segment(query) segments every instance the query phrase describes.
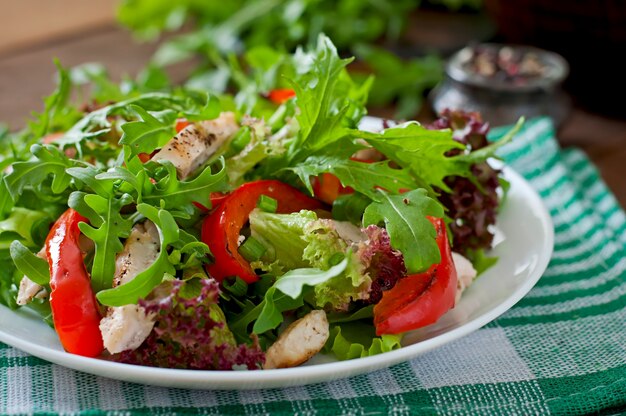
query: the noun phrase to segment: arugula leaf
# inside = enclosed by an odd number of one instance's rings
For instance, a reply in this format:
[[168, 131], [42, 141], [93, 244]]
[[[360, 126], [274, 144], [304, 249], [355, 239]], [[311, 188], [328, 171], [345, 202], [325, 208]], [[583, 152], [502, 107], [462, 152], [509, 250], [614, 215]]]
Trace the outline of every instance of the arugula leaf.
[[380, 191], [382, 198], [381, 202], [374, 201], [365, 210], [363, 217], [363, 226], [385, 224], [386, 229], [389, 234], [392, 247], [402, 252], [408, 273], [415, 273], [423, 271], [433, 264], [439, 263], [441, 259], [438, 246], [436, 242], [436, 230], [426, 216], [431, 216], [440, 218], [444, 215], [443, 208], [437, 201], [427, 196], [426, 189], [417, 189], [400, 195], [390, 195], [384, 191]]
[[259, 315], [253, 327], [253, 333], [260, 334], [275, 328], [283, 321], [282, 313], [287, 310], [302, 306], [303, 302], [304, 286], [314, 287], [327, 281], [343, 273], [348, 265], [348, 256], [341, 262], [325, 271], [314, 268], [309, 268], [295, 269], [288, 272], [281, 276], [271, 288], [266, 292]]
[[157, 148], [162, 146], [170, 139], [174, 136], [175, 132], [174, 126], [175, 114], [167, 113], [162, 121], [158, 119], [139, 106], [132, 103], [129, 107], [140, 117], [140, 121], [127, 122], [121, 126], [123, 133], [119, 143], [123, 145], [127, 145], [127, 149], [130, 149], [131, 153], [129, 156], [134, 156], [140, 153], [150, 153]]
[[57, 86], [54, 92], [44, 100], [44, 110], [42, 114], [32, 113], [36, 117], [34, 121], [29, 122], [29, 127], [35, 137], [40, 138], [44, 136], [53, 128], [58, 128], [61, 130], [68, 127], [67, 122], [72, 122], [79, 117], [80, 112], [68, 106], [68, 102], [72, 88], [72, 83], [68, 71], [62, 67], [58, 59], [54, 59], [54, 63], [57, 68], [57, 75], [58, 79]]
[[11, 243], [10, 250], [11, 257], [15, 265], [20, 272], [34, 282], [42, 286], [49, 284], [50, 277], [49, 270], [49, 266], [47, 261], [35, 255], [25, 246], [20, 241], [16, 240]]
[[520, 117], [514, 126], [509, 130], [499, 139], [482, 148], [463, 155], [461, 157], [471, 163], [478, 163], [486, 161], [489, 157], [497, 157], [496, 154], [497, 150], [503, 146], [511, 142], [516, 134], [520, 131], [525, 121], [525, 117]]
[[[54, 142], [63, 148], [70, 146], [74, 146], [77, 150], [80, 157], [83, 153], [83, 142], [108, 133], [112, 130], [112, 116], [121, 115], [128, 117], [134, 116], [136, 113], [130, 109], [130, 105], [136, 105], [146, 111], [159, 111], [163, 110], [180, 111], [188, 110], [192, 103], [189, 98], [191, 94], [184, 97], [158, 92], [153, 92], [126, 99], [94, 111], [86, 115], [67, 131], [64, 136]], [[92, 144], [97, 144], [97, 142], [92, 141]]]
[[88, 215], [91, 225], [80, 222], [79, 227], [82, 233], [93, 241], [95, 245], [95, 251], [91, 273], [92, 286], [97, 290], [111, 287], [115, 270], [115, 262], [116, 254], [122, 251], [123, 246], [119, 238], [126, 238], [129, 234], [133, 223], [121, 215], [120, 211], [122, 207], [132, 202], [132, 196], [125, 194], [118, 198], [113, 195], [105, 196], [93, 194], [84, 194], [83, 199], [84, 203], [94, 211], [92, 212], [79, 212], [83, 215]]
[[349, 108], [344, 96], [339, 99], [333, 92], [338, 82], [340, 73], [353, 59], [340, 59], [333, 43], [325, 35], [319, 35], [311, 70], [295, 80], [289, 80], [296, 93], [296, 99], [300, 112], [296, 117], [300, 126], [300, 133], [289, 149], [292, 161], [297, 155], [308, 154], [329, 145], [343, 137], [347, 134], [347, 130], [342, 124], [342, 119]]
[[66, 205], [75, 210], [83, 216], [89, 218], [98, 219], [99, 217], [96, 211], [88, 205], [85, 201], [85, 197], [88, 193], [80, 191], [75, 191], [70, 194]]
[[384, 188], [389, 192], [395, 194], [403, 190], [415, 188], [415, 182], [408, 170], [391, 168], [388, 161], [372, 163], [366, 163], [330, 156], [313, 156], [308, 158], [303, 162], [289, 169], [296, 173], [312, 195], [313, 193], [310, 177], [319, 175], [326, 172], [334, 174], [341, 182], [343, 186], [350, 187], [374, 200], [381, 200], [381, 194], [375, 189]]
[[124, 284], [111, 289], [102, 290], [96, 294], [97, 299], [103, 304], [109, 306], [122, 306], [128, 304], [136, 304], [139, 299], [144, 298], [160, 283], [166, 275], [174, 275], [175, 271], [174, 267], [170, 262], [167, 250], [168, 246], [173, 245], [179, 240], [179, 229], [172, 215], [166, 210], [162, 209], [158, 209], [147, 204], [138, 204], [137, 211], [155, 224], [159, 232], [161, 246], [158, 258], [145, 270], [140, 273], [132, 280]]
[[221, 106], [219, 98], [212, 94], [207, 94], [206, 105], [197, 112], [182, 112], [185, 118], [190, 121], [196, 121], [211, 120], [217, 118], [219, 115], [221, 110]]
[[451, 130], [428, 130], [416, 122], [409, 122], [386, 130], [380, 133], [374, 133], [359, 131], [353, 134], [359, 135], [375, 148], [384, 154], [399, 165], [412, 171], [417, 178], [423, 181], [425, 186], [435, 186], [449, 193], [449, 188], [444, 182], [444, 178], [451, 176], [471, 176], [471, 166], [474, 162], [463, 155], [457, 156], [446, 156], [447, 152], [454, 149], [465, 150], [465, 146], [453, 140]]
[[79, 165], [80, 163], [69, 158], [60, 150], [56, 147], [51, 145], [42, 145], [36, 144], [31, 147], [31, 153], [35, 156], [33, 160], [22, 162], [17, 162], [13, 164], [13, 171], [8, 175], [4, 179], [7, 189], [11, 196], [13, 201], [17, 201], [22, 192], [26, 186], [30, 186], [34, 187], [42, 183], [51, 175], [54, 177], [51, 185], [51, 191], [57, 195], [64, 191], [70, 186], [71, 180], [71, 176], [66, 173], [66, 169]]
[[89, 187], [94, 193], [105, 196], [110, 196], [113, 192], [113, 185], [112, 181], [107, 181], [97, 180], [96, 176], [100, 173], [100, 170], [90, 165], [82, 167], [75, 167], [66, 169], [66, 173]]
[[179, 181], [177, 175], [175, 167], [169, 161], [164, 161], [158, 162], [166, 168], [167, 174], [154, 185], [148, 185], [149, 182], [144, 182], [146, 185], [143, 195], [143, 202], [158, 206], [163, 201], [162, 208], [167, 209], [183, 208], [195, 201], [197, 201], [205, 205], [209, 203], [211, 192], [224, 191], [226, 184], [226, 172], [224, 158], [219, 158], [217, 165], [217, 171], [213, 174], [213, 166], [208, 166], [195, 178], [189, 181]]

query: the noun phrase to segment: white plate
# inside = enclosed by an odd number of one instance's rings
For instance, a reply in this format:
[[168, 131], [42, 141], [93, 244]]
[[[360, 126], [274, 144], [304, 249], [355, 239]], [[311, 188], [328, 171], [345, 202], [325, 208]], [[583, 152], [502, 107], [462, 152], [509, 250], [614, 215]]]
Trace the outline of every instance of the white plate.
[[401, 349], [375, 356], [340, 362], [336, 362], [328, 356], [318, 357], [307, 365], [296, 368], [259, 371], [205, 371], [166, 369], [136, 366], [82, 357], [64, 352], [54, 331], [34, 315], [24, 311], [13, 312], [0, 304], [0, 341], [45, 360], [77, 370], [110, 378], [140, 383], [171, 387], [201, 389], [250, 389], [294, 386], [343, 378], [372, 371], [405, 361], [471, 333], [501, 315], [521, 299], [535, 284], [546, 268], [552, 253], [554, 235], [550, 216], [536, 193], [523, 178], [509, 168], [504, 168], [504, 176], [512, 183], [507, 200], [498, 217], [498, 233], [492, 254], [499, 257], [498, 263], [482, 275], [464, 294], [459, 304], [445, 315], [435, 324], [406, 335]]

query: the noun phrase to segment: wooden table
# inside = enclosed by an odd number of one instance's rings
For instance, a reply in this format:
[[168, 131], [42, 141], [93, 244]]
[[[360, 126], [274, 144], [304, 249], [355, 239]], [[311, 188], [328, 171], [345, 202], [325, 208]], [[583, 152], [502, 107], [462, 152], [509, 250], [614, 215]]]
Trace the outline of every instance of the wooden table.
[[[51, 59], [56, 56], [66, 67], [88, 62], [101, 62], [107, 67], [113, 77], [118, 78], [124, 74], [135, 74], [145, 65], [155, 48], [154, 44], [139, 44], [133, 41], [130, 34], [120, 29], [113, 23], [100, 22], [88, 28], [78, 27], [71, 33], [49, 39], [40, 38], [27, 44], [0, 52], [0, 120], [7, 122], [13, 130], [22, 127], [32, 111], [41, 111], [43, 106], [41, 98], [51, 92], [54, 87], [54, 77], [55, 69]], [[600, 114], [594, 114], [575, 106], [569, 118], [559, 131], [559, 140], [563, 146], [577, 146], [584, 149], [598, 167], [605, 181], [615, 194], [623, 207], [626, 207], [626, 119], [611, 119]], [[173, 80], [182, 78], [182, 70], [173, 71]]]

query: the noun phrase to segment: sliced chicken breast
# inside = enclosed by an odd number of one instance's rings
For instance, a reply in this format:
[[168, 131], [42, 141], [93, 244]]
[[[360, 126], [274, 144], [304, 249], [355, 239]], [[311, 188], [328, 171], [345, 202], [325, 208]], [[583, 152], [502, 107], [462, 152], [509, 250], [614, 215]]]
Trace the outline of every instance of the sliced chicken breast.
[[16, 302], [18, 305], [23, 306], [31, 302], [35, 298], [45, 298], [48, 294], [47, 290], [42, 286], [34, 282], [24, 275], [20, 282]]
[[461, 297], [464, 290], [471, 285], [474, 279], [477, 275], [477, 272], [470, 261], [459, 253], [452, 252], [453, 259], [457, 273], [457, 289], [455, 301], [455, 304], [458, 303]]
[[322, 349], [329, 337], [329, 325], [326, 314], [323, 310], [313, 310], [302, 318], [294, 322], [281, 334], [276, 342], [270, 346], [266, 353], [265, 369], [271, 369], [293, 367], [302, 364], [308, 360]]
[[[154, 316], [146, 314], [143, 308], [138, 305], [126, 305], [119, 307], [111, 307], [107, 309], [107, 315], [99, 322], [105, 348], [113, 354], [138, 348], [148, 336], [152, 330], [155, 322]], [[134, 226], [124, 246], [124, 250], [118, 254], [116, 261], [116, 270], [113, 283], [114, 287], [124, 284], [132, 280], [141, 272], [147, 268], [157, 259], [160, 249], [160, 241], [157, 228], [152, 222], [148, 221]]]
[[217, 149], [236, 133], [240, 129], [232, 112], [222, 112], [219, 117], [213, 120], [203, 121], [191, 124], [182, 130], [174, 137], [158, 152], [151, 159], [156, 161], [163, 160], [170, 161], [176, 168], [179, 179], [184, 179], [190, 175], [210, 158], [215, 153]]

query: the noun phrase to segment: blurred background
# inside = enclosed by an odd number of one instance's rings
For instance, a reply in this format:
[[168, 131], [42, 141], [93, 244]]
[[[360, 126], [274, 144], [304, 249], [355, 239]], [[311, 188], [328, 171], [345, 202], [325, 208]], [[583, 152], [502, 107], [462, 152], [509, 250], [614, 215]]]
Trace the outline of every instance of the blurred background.
[[[225, 89], [232, 85], [228, 68], [251, 47], [266, 45], [290, 51], [315, 39], [318, 32], [327, 32], [344, 55], [358, 57], [351, 69], [365, 78], [370, 72], [376, 75], [369, 106], [371, 114], [390, 118], [428, 120], [434, 118], [433, 105], [448, 89], [466, 105], [476, 99], [487, 101], [485, 120], [509, 122], [502, 114], [517, 106], [532, 116], [558, 109], [559, 138], [563, 146], [578, 146], [587, 151], [622, 204], [626, 206], [626, 172], [623, 167], [626, 156], [626, 110], [618, 104], [626, 89], [626, 81], [618, 59], [626, 49], [626, 3], [620, 0], [575, 1], [561, 0], [432, 0], [428, 1], [400, 0], [248, 0], [215, 1], [211, 0], [90, 0], [1, 0], [3, 23], [0, 27], [0, 119], [14, 129], [23, 127], [32, 111], [42, 111], [42, 98], [53, 90], [55, 79], [54, 57], [66, 68], [87, 63], [99, 63], [90, 67], [91, 74], [100, 74], [117, 81], [140, 74], [148, 66], [162, 71], [168, 82], [185, 84], [200, 88]], [[557, 82], [511, 98], [511, 92], [494, 91], [484, 86], [466, 85], [450, 75], [446, 62], [457, 50], [484, 42], [531, 45], [559, 53], [569, 62], [569, 75], [563, 83]]]

